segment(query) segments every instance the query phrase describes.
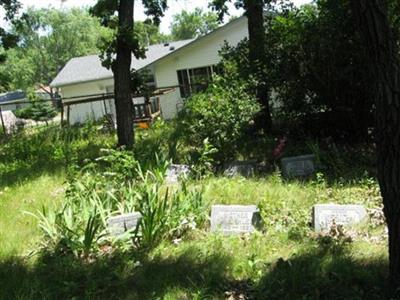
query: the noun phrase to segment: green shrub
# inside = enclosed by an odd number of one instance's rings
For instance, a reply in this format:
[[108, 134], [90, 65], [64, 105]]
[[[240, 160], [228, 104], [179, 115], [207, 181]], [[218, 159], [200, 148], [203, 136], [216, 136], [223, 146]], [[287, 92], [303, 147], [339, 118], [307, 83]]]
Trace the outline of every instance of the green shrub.
[[14, 113], [17, 118], [26, 119], [30, 119], [32, 115], [32, 106], [29, 106], [27, 107], [15, 110]]
[[[185, 186], [176, 188], [171, 194], [163, 186], [166, 167], [164, 163], [154, 170], [144, 169], [133, 156], [132, 152], [123, 150], [103, 150], [103, 156], [89, 163], [83, 168], [71, 172], [63, 206], [59, 208], [40, 211], [36, 215], [43, 233], [44, 248], [49, 251], [54, 251], [60, 254], [71, 254], [80, 259], [93, 259], [105, 245], [113, 247], [134, 247], [147, 250], [156, 247], [163, 239], [181, 237], [186, 231], [202, 225], [205, 220], [205, 206], [201, 192], [188, 190]], [[137, 211], [141, 213], [142, 217], [137, 229], [127, 233], [121, 237], [115, 237], [109, 234], [107, 227], [107, 219], [113, 215], [127, 213]]]
[[192, 155], [192, 161], [198, 160], [200, 150], [206, 139], [217, 151], [212, 155], [216, 163], [221, 163], [234, 158], [241, 146], [241, 141], [259, 108], [259, 106], [254, 97], [249, 94], [247, 84], [238, 80], [230, 80], [229, 76], [225, 76], [216, 78], [206, 91], [195, 95], [188, 99], [180, 115], [179, 129], [186, 144], [193, 148]]

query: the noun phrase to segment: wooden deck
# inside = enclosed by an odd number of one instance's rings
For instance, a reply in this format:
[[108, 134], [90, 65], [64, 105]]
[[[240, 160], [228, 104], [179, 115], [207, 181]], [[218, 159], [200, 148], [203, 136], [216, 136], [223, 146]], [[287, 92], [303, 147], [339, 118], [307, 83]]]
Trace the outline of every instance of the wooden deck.
[[134, 116], [134, 123], [151, 122], [159, 116], [161, 115], [161, 110], [160, 101], [159, 97], [156, 97], [149, 100], [144, 103], [138, 104], [134, 104], [133, 114]]
[[[161, 116], [160, 96], [167, 94], [176, 89], [173, 88], [166, 88], [162, 89], [155, 90], [151, 95], [137, 94], [132, 94], [132, 101], [138, 98], [145, 98], [144, 103], [137, 103], [133, 104], [133, 113], [134, 123], [150, 123], [154, 121], [157, 117]], [[80, 96], [62, 99], [62, 113], [61, 118], [63, 122], [64, 118], [64, 108], [66, 108], [66, 118], [67, 124], [70, 124], [70, 106], [73, 106], [79, 104], [95, 102], [101, 102], [105, 103], [106, 100], [114, 99], [114, 93], [109, 93], [107, 94], [100, 94]]]

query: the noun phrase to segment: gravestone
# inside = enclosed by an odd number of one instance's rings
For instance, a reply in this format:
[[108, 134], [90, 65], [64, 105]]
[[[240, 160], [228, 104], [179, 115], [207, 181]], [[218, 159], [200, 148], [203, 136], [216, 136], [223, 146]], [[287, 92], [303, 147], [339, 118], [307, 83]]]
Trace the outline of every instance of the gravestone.
[[110, 217], [107, 222], [108, 224], [108, 228], [111, 234], [115, 236], [121, 235], [122, 234], [127, 231], [134, 230], [135, 230], [141, 218], [141, 214], [138, 212], [135, 212], [131, 213], [120, 215], [114, 217]]
[[219, 231], [226, 235], [235, 234], [246, 233], [250, 233], [260, 227], [261, 223], [261, 218], [259, 214], [259, 211], [256, 205], [213, 205], [211, 212], [211, 232]]
[[249, 177], [254, 175], [255, 170], [256, 166], [256, 162], [254, 161], [237, 161], [225, 165], [224, 174], [225, 176], [232, 177], [238, 176]]
[[300, 156], [292, 157], [282, 158], [281, 162], [282, 164], [282, 170], [284, 177], [306, 177], [312, 175], [315, 171], [315, 163], [314, 165], [315, 156], [313, 155], [302, 155], [304, 156]]
[[333, 224], [344, 226], [354, 225], [363, 221], [367, 217], [367, 212], [365, 208], [361, 205], [348, 205], [326, 204], [318, 204], [313, 207], [313, 223], [315, 231], [325, 231], [330, 229]]
[[178, 183], [180, 178], [181, 179], [184, 178], [188, 178], [188, 177], [190, 173], [190, 167], [186, 165], [171, 164], [168, 168], [166, 174], [166, 179], [167, 183]]

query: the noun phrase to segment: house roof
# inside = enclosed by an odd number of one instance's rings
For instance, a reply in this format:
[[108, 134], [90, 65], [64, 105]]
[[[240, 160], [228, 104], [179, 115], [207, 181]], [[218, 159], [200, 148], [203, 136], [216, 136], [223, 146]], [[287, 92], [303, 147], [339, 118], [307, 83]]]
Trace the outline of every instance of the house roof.
[[26, 94], [22, 91], [18, 90], [18, 91], [9, 92], [1, 94], [0, 95], [0, 103], [4, 103], [12, 101], [20, 100], [24, 100], [26, 98]]
[[[103, 79], [109, 79], [113, 77], [112, 71], [102, 66], [101, 61], [98, 55], [92, 55], [88, 56], [72, 58], [57, 75], [55, 79], [51, 82], [50, 86], [57, 87]], [[148, 46], [146, 53], [146, 58], [142, 59], [137, 59], [133, 56], [131, 67], [136, 70], [139, 70], [167, 55], [175, 51], [194, 40], [184, 40], [164, 44], [160, 44]]]
[[190, 40], [190, 41], [175, 51], [168, 53], [165, 55], [149, 63], [149, 65], [153, 65], [157, 63], [162, 60], [166, 59], [166, 58], [176, 54], [187, 48], [193, 44], [203, 40], [213, 35], [229, 26], [231, 26], [236, 23], [241, 22], [243, 19], [248, 18], [244, 15], [243, 15], [221, 26], [210, 32], [195, 39]]

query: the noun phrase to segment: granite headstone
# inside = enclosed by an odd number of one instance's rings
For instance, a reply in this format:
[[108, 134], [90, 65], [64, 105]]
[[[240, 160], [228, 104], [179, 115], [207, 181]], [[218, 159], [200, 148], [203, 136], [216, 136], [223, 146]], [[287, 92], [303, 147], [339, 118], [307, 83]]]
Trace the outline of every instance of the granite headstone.
[[343, 226], [354, 225], [363, 221], [367, 217], [367, 212], [365, 208], [361, 205], [348, 205], [326, 204], [318, 204], [313, 207], [313, 223], [315, 231], [324, 231], [329, 230], [332, 226], [334, 224]]
[[211, 231], [219, 231], [226, 235], [235, 234], [246, 233], [250, 233], [254, 231], [261, 226], [261, 218], [259, 214], [259, 211], [256, 205], [213, 205], [211, 212]]
[[108, 224], [108, 228], [111, 234], [117, 236], [122, 234], [127, 231], [134, 230], [135, 230], [141, 218], [141, 214], [138, 212], [134, 212], [132, 213], [124, 214], [112, 217], [109, 218], [107, 222]]
[[306, 177], [312, 175], [315, 171], [315, 163], [314, 165], [315, 156], [313, 155], [302, 155], [304, 156], [300, 156], [292, 157], [282, 158], [281, 162], [282, 164], [282, 171], [284, 176], [287, 177]]

